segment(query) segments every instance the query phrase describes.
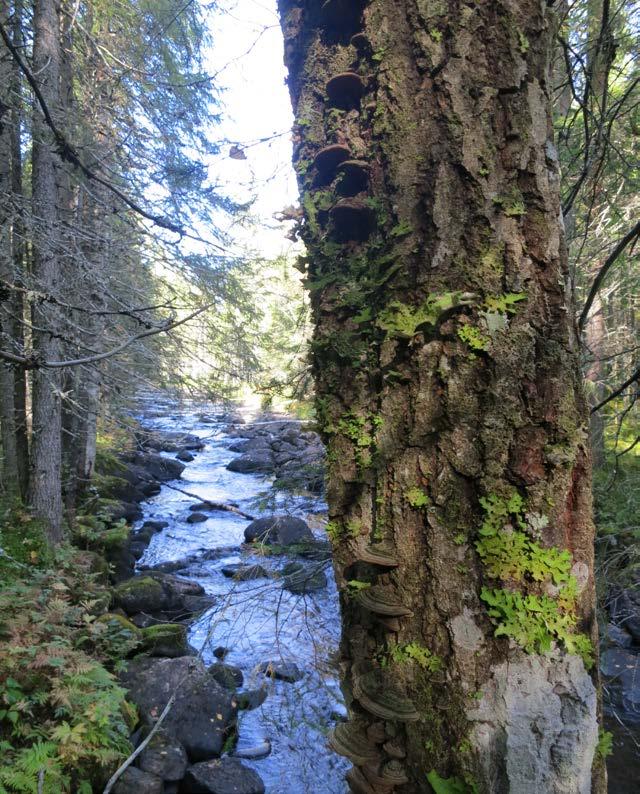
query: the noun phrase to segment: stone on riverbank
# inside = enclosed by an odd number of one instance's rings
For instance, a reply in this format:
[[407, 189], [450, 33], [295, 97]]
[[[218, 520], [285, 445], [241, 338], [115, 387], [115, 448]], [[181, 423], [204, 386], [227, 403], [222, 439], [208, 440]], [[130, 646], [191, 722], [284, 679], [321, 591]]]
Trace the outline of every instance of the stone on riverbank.
[[149, 743], [142, 752], [138, 759], [138, 765], [143, 771], [157, 776], [166, 781], [179, 781], [184, 777], [188, 764], [188, 759], [185, 749], [177, 739], [161, 727], [158, 732], [154, 734]]
[[147, 727], [153, 726], [172, 695], [176, 693], [176, 699], [163, 724], [163, 728], [183, 745], [190, 760], [194, 762], [211, 759], [220, 755], [228, 733], [235, 724], [237, 704], [233, 696], [217, 683], [207, 671], [203, 663], [194, 657], [183, 657], [174, 659], [136, 659], [129, 663], [128, 668], [121, 676], [122, 683], [129, 691], [129, 698], [137, 707], [142, 723]]
[[272, 678], [290, 683], [294, 683], [302, 679], [304, 675], [294, 662], [277, 660], [263, 662], [259, 667], [259, 671]]
[[141, 629], [141, 651], [155, 657], [176, 658], [195, 654], [194, 649], [188, 644], [186, 624], [162, 623]]
[[269, 545], [280, 545], [284, 546], [297, 543], [314, 542], [314, 536], [306, 522], [299, 518], [292, 516], [272, 516], [270, 517], [257, 519], [251, 522], [244, 532], [246, 542], [257, 542]]
[[242, 687], [244, 679], [241, 669], [235, 666], [217, 662], [209, 666], [208, 671], [211, 676], [224, 688], [230, 691], [233, 691], [238, 688]]
[[[183, 619], [193, 614], [192, 604], [187, 602], [188, 597], [202, 597], [206, 595], [203, 587], [198, 583], [172, 575], [154, 572], [146, 575], [133, 577], [119, 584], [115, 589], [113, 595], [114, 604], [132, 616], [142, 613], [149, 615], [156, 615], [161, 612], [163, 618]], [[202, 602], [203, 608], [207, 608], [208, 604]]]
[[232, 578], [237, 581], [247, 581], [267, 577], [268, 573], [263, 566], [256, 564], [252, 565], [248, 565], [240, 563], [234, 563], [221, 568], [221, 573], [228, 578]]
[[163, 790], [163, 782], [162, 778], [144, 771], [136, 767], [130, 766], [124, 772], [116, 784], [113, 789], [113, 794], [132, 794], [133, 791], [137, 794], [162, 794]]
[[265, 788], [263, 781], [256, 772], [245, 766], [237, 758], [224, 758], [224, 759], [195, 764], [188, 769], [180, 790], [181, 794], [264, 794]]
[[190, 524], [202, 523], [208, 520], [208, 516], [202, 513], [198, 512], [193, 512], [186, 518], [186, 522]]

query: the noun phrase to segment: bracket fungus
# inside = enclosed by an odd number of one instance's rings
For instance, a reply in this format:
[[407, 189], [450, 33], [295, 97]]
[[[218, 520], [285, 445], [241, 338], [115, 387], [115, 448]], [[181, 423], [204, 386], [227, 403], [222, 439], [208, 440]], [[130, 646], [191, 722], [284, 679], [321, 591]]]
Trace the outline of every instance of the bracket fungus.
[[394, 759], [398, 760], [402, 759], [406, 756], [406, 752], [403, 746], [398, 742], [394, 740], [389, 740], [383, 744], [383, 749], [387, 755]]
[[318, 176], [317, 182], [321, 184], [329, 184], [334, 178], [339, 165], [343, 162], [350, 159], [351, 153], [348, 147], [342, 144], [331, 144], [319, 150], [314, 159], [314, 167], [316, 168]]
[[327, 94], [331, 103], [336, 107], [345, 110], [351, 110], [357, 108], [365, 91], [365, 85], [361, 77], [356, 72], [343, 72], [332, 77], [328, 82], [326, 86]]
[[332, 223], [332, 236], [338, 242], [363, 242], [367, 240], [375, 228], [375, 214], [373, 210], [366, 202], [352, 198], [340, 199], [329, 212]]
[[413, 722], [420, 719], [420, 715], [412, 701], [399, 693], [379, 671], [375, 670], [359, 677], [354, 680], [354, 694], [362, 707], [373, 715], [386, 720], [402, 722]]
[[322, 22], [328, 31], [350, 36], [360, 29], [362, 13], [366, 4], [366, 0], [326, 0], [321, 7], [320, 12]]
[[410, 781], [403, 766], [399, 762], [398, 760], [391, 760], [383, 765], [381, 773], [382, 780], [394, 786], [404, 785]]
[[397, 567], [399, 563], [395, 556], [395, 551], [390, 545], [381, 543], [380, 544], [368, 545], [358, 552], [358, 557], [359, 561], [383, 567], [393, 568]]
[[340, 755], [349, 758], [354, 764], [359, 765], [379, 760], [380, 755], [378, 750], [368, 739], [361, 727], [352, 722], [346, 722], [338, 725], [329, 736], [329, 746]]
[[336, 168], [339, 178], [336, 187], [336, 193], [344, 197], [352, 197], [367, 190], [370, 180], [370, 165], [364, 161], [356, 160], [345, 160]]
[[386, 732], [384, 722], [375, 722], [367, 727], [366, 734], [368, 739], [375, 744], [382, 744], [386, 738]]
[[390, 632], [399, 633], [401, 629], [401, 625], [399, 619], [395, 617], [387, 617], [380, 615], [375, 615], [376, 621], [383, 626]]
[[345, 778], [351, 790], [355, 794], [377, 794], [376, 789], [371, 786], [358, 767], [354, 767], [349, 770], [345, 776]]
[[366, 49], [370, 44], [369, 40], [367, 36], [364, 32], [361, 31], [356, 33], [352, 36], [350, 40], [350, 44], [355, 47], [358, 51], [362, 51]]
[[413, 615], [412, 611], [399, 602], [391, 591], [379, 585], [375, 585], [358, 592], [356, 598], [360, 605], [374, 614], [389, 617], [399, 617]]

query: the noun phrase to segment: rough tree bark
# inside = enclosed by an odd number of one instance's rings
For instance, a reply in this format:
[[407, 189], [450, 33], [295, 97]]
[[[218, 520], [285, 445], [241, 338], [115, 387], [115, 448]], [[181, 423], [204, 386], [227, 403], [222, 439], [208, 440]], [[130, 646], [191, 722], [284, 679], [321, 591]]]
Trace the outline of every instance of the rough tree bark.
[[[22, 93], [22, 76], [18, 64], [12, 59], [12, 77], [11, 88], [14, 99], [12, 106], [11, 143], [12, 194], [16, 207], [12, 231], [13, 275], [20, 286], [24, 285], [24, 273], [26, 269], [26, 247], [25, 240], [23, 174], [21, 125], [23, 118], [23, 108], [18, 100]], [[26, 499], [29, 490], [29, 434], [27, 404], [27, 372], [23, 369], [14, 369], [16, 443], [21, 496]], [[19, 350], [23, 350], [25, 333], [24, 320], [25, 309], [23, 292], [16, 290], [12, 297], [13, 338]], [[14, 46], [23, 47], [23, 0], [16, 0], [13, 4], [12, 35]]]
[[[37, 369], [33, 374], [31, 502], [36, 514], [46, 521], [50, 542], [55, 543], [62, 539], [61, 449], [61, 377], [58, 370]], [[58, 240], [58, 169], [60, 165], [55, 142], [36, 103], [33, 118], [33, 276], [37, 289], [56, 295], [60, 277], [60, 254]], [[33, 69], [38, 79], [43, 98], [52, 112], [57, 114], [59, 103], [61, 55], [59, 7], [57, 0], [36, 0], [34, 7]], [[57, 327], [56, 308], [50, 304], [38, 304], [33, 311], [33, 344], [35, 353], [44, 360], [60, 360], [60, 343], [56, 335]]]
[[279, 0], [295, 125], [293, 154], [305, 213], [300, 232], [309, 252], [305, 260], [315, 319], [313, 346], [318, 418], [328, 447], [328, 498], [343, 623], [342, 662], [350, 721], [333, 732], [332, 746], [355, 762], [348, 781], [355, 792], [449, 792], [582, 794], [605, 791], [605, 772], [598, 754], [595, 603], [589, 449], [558, 193], [558, 161], [550, 127], [548, 70], [554, 30], [554, 10], [538, 0], [463, 2], [456, 0]]
[[[12, 236], [11, 232], [15, 215], [12, 197], [11, 160], [12, 138], [11, 129], [13, 100], [10, 94], [12, 70], [12, 58], [5, 47], [0, 52], [0, 278], [9, 282], [13, 280]], [[2, 486], [5, 493], [13, 497], [19, 494], [18, 455], [16, 441], [16, 423], [14, 399], [15, 384], [13, 367], [4, 361], [0, 366], [0, 420], [2, 444]], [[14, 341], [12, 336], [13, 326], [11, 315], [12, 304], [10, 291], [3, 287], [0, 291], [0, 338], [3, 345], [12, 346]], [[0, 20], [5, 26], [8, 21], [9, 7], [0, 11]]]

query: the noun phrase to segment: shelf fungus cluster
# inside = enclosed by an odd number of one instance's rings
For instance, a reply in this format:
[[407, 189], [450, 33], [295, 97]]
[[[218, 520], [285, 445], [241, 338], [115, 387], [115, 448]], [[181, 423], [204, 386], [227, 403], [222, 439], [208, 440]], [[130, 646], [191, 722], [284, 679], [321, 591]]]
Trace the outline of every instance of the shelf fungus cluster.
[[[348, 123], [341, 121], [359, 111], [361, 102], [367, 91], [367, 82], [355, 69], [347, 69], [332, 76], [327, 82], [325, 88], [327, 106], [334, 113], [342, 114], [337, 135], [338, 141], [324, 146], [316, 153], [313, 163], [315, 174], [313, 181], [313, 189], [330, 188], [332, 200], [327, 212], [322, 213], [322, 223], [326, 225], [326, 233], [328, 238], [339, 244], [360, 244], [366, 242], [376, 229], [377, 221], [374, 203], [369, 195], [371, 180], [371, 169], [369, 164], [352, 151], [348, 143], [349, 135]], [[322, 5], [320, 19], [327, 33], [342, 33], [359, 58], [364, 51], [366, 38], [360, 29], [362, 24], [362, 14], [366, 3], [359, 0], [328, 0]], [[326, 192], [322, 198], [324, 204], [326, 200]]]

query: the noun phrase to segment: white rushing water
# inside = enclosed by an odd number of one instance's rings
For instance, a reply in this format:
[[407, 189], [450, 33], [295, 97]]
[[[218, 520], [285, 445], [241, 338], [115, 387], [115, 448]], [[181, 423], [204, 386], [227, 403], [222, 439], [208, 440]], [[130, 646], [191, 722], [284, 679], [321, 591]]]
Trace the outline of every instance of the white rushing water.
[[[164, 485], [160, 493], [141, 505], [145, 520], [164, 520], [170, 525], [154, 536], [139, 565], [150, 566], [196, 554], [213, 557], [195, 562], [177, 574], [201, 583], [207, 593], [218, 597], [218, 604], [190, 627], [190, 643], [201, 652], [205, 664], [217, 661], [213, 652], [219, 646], [229, 649], [224, 662], [242, 668], [245, 690], [268, 688], [268, 698], [256, 710], [239, 712], [239, 749], [243, 751], [270, 743], [271, 751], [266, 758], [243, 761], [263, 778], [268, 794], [344, 794], [348, 789], [343, 777], [350, 764], [327, 748], [326, 735], [344, 708], [333, 659], [337, 649], [340, 631], [337, 589], [329, 564], [322, 564], [330, 584], [322, 590], [299, 597], [283, 589], [279, 571], [292, 559], [287, 555], [259, 556], [241, 547], [248, 520], [229, 512], [212, 512], [204, 523], [186, 523], [195, 499]], [[272, 492], [270, 477], [227, 471], [226, 466], [236, 455], [227, 448], [235, 439], [225, 433], [226, 423], [210, 420], [203, 412], [216, 416], [216, 407], [156, 401], [152, 410], [148, 402], [139, 417], [147, 428], [197, 434], [207, 444], [187, 466], [180, 480], [170, 483], [205, 500], [235, 504], [244, 512], [258, 517], [272, 512], [274, 502], [278, 513], [286, 512], [308, 520], [319, 538], [326, 538], [317, 517], [326, 508], [319, 497], [294, 497]], [[295, 684], [267, 678], [257, 670], [267, 660], [294, 662], [304, 674]], [[224, 577], [221, 568], [239, 562], [263, 565], [270, 577], [241, 582]]]

